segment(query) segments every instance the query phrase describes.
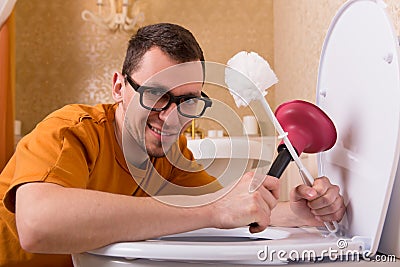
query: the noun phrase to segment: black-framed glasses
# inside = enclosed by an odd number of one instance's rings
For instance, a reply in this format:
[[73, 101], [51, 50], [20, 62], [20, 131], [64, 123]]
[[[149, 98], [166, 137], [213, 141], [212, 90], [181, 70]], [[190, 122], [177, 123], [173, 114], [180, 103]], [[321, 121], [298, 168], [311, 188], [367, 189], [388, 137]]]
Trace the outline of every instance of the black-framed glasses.
[[207, 108], [212, 106], [212, 100], [203, 92], [201, 92], [201, 97], [190, 95], [175, 96], [170, 93], [166, 88], [159, 87], [145, 86], [141, 86], [134, 81], [130, 76], [126, 74], [125, 77], [128, 82], [136, 92], [140, 93], [140, 103], [143, 108], [150, 110], [159, 112], [168, 109], [171, 104], [174, 103], [177, 105], [177, 109], [179, 113], [183, 116], [190, 118], [198, 118], [202, 116]]

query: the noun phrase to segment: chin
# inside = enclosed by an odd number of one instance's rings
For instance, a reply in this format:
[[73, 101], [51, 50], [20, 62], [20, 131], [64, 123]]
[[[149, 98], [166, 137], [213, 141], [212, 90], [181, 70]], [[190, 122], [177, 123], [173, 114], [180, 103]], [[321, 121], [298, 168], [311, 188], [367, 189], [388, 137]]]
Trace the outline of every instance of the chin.
[[160, 144], [160, 146], [154, 147], [147, 146], [146, 149], [147, 154], [151, 157], [157, 157], [155, 158], [164, 157], [165, 155], [170, 149], [172, 145], [167, 146], [169, 147], [164, 146], [164, 150]]
[[155, 157], [157, 158], [165, 156], [165, 153], [161, 150], [163, 149], [156, 149], [146, 148], [147, 154], [151, 157]]
[[176, 141], [177, 139], [172, 140], [172, 139], [167, 141], [167, 140], [162, 141], [149, 138], [146, 138], [145, 145], [146, 151], [149, 156], [154, 157], [164, 157], [165, 155], [171, 148]]

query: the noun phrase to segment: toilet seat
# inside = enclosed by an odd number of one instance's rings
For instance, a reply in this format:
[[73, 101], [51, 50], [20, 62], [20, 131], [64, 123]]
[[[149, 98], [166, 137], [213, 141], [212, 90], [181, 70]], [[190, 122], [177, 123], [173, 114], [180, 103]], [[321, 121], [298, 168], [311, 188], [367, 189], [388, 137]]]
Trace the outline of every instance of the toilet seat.
[[[313, 227], [296, 228], [270, 227], [264, 231], [256, 234], [249, 233], [248, 228], [241, 228], [226, 230], [208, 228], [160, 238], [136, 242], [125, 242], [115, 244], [91, 251], [87, 253], [74, 255], [75, 266], [87, 266], [86, 262], [93, 258], [93, 255], [112, 258], [120, 264], [134, 263], [138, 259], [146, 259], [157, 262], [162, 261], [182, 262], [186, 264], [193, 263], [215, 263], [252, 265], [283, 264], [302, 256], [303, 251], [312, 251], [319, 255], [324, 255], [324, 251], [328, 247], [336, 244], [344, 239], [331, 234], [327, 231]], [[363, 240], [355, 238], [344, 241], [347, 245], [346, 250], [357, 251], [361, 253], [364, 248]], [[115, 262], [109, 265], [106, 261], [103, 265], [96, 265], [97, 267], [104, 266], [120, 266]], [[217, 238], [228, 239], [225, 241]]]
[[[283, 251], [287, 255], [294, 250], [299, 252], [297, 259], [301, 259], [301, 252], [313, 250], [317, 256], [327, 249], [337, 249], [344, 253], [354, 251], [360, 254], [376, 254], [399, 159], [400, 109], [398, 102], [400, 98], [399, 55], [397, 39], [386, 11], [384, 2], [380, 0], [350, 0], [345, 3], [335, 16], [327, 34], [321, 56], [317, 88], [317, 103], [334, 122], [338, 133], [338, 142], [331, 150], [318, 154], [319, 174], [328, 176], [334, 183], [339, 185], [348, 207], [346, 216], [340, 224], [344, 236], [329, 236], [324, 229], [308, 228], [279, 228], [271, 227], [256, 236], [263, 239], [242, 241], [212, 242], [216, 236], [241, 237], [248, 238], [249, 234], [243, 228], [230, 230], [204, 229], [146, 241], [120, 243], [73, 256], [75, 266], [91, 266], [91, 260], [97, 261], [95, 266], [133, 266], [137, 263], [144, 263], [148, 266], [166, 266], [170, 262], [200, 263], [234, 264], [276, 264], [285, 263], [291, 259], [269, 258], [263, 261], [263, 250]], [[194, 238], [210, 237], [210, 242], [195, 242]]]

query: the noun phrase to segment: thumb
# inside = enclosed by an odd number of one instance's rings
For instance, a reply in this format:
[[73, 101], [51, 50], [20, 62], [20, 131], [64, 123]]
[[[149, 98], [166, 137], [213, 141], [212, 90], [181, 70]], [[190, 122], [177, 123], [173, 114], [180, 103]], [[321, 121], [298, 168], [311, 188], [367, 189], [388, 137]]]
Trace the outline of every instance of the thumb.
[[298, 186], [292, 191], [291, 196], [292, 201], [299, 201], [303, 199], [310, 201], [314, 199], [318, 196], [317, 191], [313, 188], [303, 184], [302, 184]]

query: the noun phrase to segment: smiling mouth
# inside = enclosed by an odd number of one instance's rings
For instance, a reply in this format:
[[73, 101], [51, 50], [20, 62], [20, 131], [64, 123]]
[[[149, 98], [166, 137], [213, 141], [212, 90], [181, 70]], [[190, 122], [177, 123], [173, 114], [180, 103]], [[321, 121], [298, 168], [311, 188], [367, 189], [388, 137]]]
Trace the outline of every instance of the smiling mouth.
[[162, 136], [174, 136], [178, 134], [174, 132], [172, 133], [163, 131], [157, 128], [156, 128], [149, 124], [146, 125], [150, 128], [148, 129], [152, 130], [155, 133]]

